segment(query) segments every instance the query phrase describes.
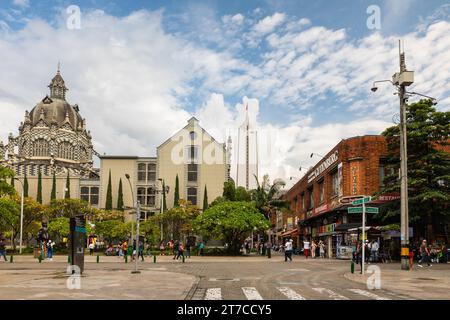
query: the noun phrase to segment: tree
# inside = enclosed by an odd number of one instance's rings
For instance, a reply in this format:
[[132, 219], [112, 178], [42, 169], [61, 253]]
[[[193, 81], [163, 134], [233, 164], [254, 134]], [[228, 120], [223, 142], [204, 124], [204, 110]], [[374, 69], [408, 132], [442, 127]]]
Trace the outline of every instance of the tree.
[[56, 199], [56, 174], [57, 173], [53, 172], [52, 183], [51, 197], [51, 201]]
[[280, 179], [276, 179], [271, 185], [270, 182], [269, 177], [267, 174], [263, 176], [263, 180], [261, 185], [256, 175], [255, 176], [257, 183], [257, 189], [251, 191], [251, 197], [259, 211], [267, 218], [270, 218], [270, 215], [276, 208], [283, 209], [289, 208], [289, 202], [284, 200], [279, 200], [279, 193], [281, 188], [285, 186], [285, 182]]
[[65, 195], [65, 199], [70, 199], [71, 195], [70, 194], [70, 181], [69, 170], [67, 173], [66, 186]]
[[167, 209], [166, 194], [166, 188], [164, 180], [163, 183], [162, 187], [163, 197], [163, 211], [166, 211]]
[[251, 196], [250, 194], [244, 187], [240, 186], [236, 188], [235, 193], [235, 201], [251, 201]]
[[111, 169], [109, 172], [109, 176], [108, 181], [106, 198], [105, 209], [107, 210], [111, 210], [113, 209], [112, 200], [112, 190], [111, 173]]
[[108, 243], [110, 243], [116, 240], [119, 241], [125, 239], [129, 235], [129, 231], [131, 226], [130, 223], [126, 223], [120, 220], [109, 220], [105, 221], [96, 223], [96, 232], [98, 236], [102, 236]]
[[179, 202], [179, 206], [170, 209], [166, 211], [161, 215], [154, 216], [155, 221], [159, 223], [163, 223], [164, 233], [165, 235], [169, 235], [173, 239], [181, 239], [185, 235], [190, 235], [192, 230], [192, 224], [194, 219], [200, 214], [200, 209], [196, 206], [192, 205], [190, 201], [180, 200]]
[[14, 200], [9, 197], [0, 197], [0, 232], [12, 232], [14, 238], [14, 227], [20, 220], [20, 208]]
[[235, 184], [233, 180], [229, 180], [229, 181], [224, 182], [223, 193], [223, 197], [228, 201], [235, 201], [236, 195], [236, 191]]
[[203, 206], [203, 211], [207, 210], [208, 208], [208, 200], [207, 189], [206, 184], [204, 190]]
[[[60, 239], [69, 237], [70, 233], [70, 219], [66, 217], [57, 217], [59, 218], [52, 219], [48, 224], [48, 230], [49, 234], [52, 239], [56, 239], [58, 238]], [[93, 230], [89, 223], [87, 223], [86, 226], [86, 233], [88, 234], [92, 234]]]
[[175, 186], [174, 197], [174, 207], [178, 207], [179, 205], [180, 196], [179, 191], [179, 182], [178, 173], [176, 176]]
[[29, 191], [28, 193], [29, 187], [28, 181], [27, 177], [26, 172], [25, 170], [24, 177], [24, 181], [23, 185], [24, 191], [24, 197], [28, 197]]
[[[406, 107], [407, 125], [408, 177], [408, 196], [409, 220], [415, 226], [417, 239], [421, 235], [432, 241], [435, 239], [434, 232], [437, 227], [447, 233], [447, 242], [450, 241], [447, 228], [450, 222], [450, 150], [449, 146], [450, 132], [450, 112], [438, 112], [430, 100], [421, 100]], [[379, 193], [400, 193], [400, 183], [398, 175], [400, 165], [399, 150], [399, 126], [394, 126], [385, 130], [382, 134], [386, 137], [388, 153], [386, 167], [388, 174], [384, 180], [384, 184]], [[389, 203], [386, 212], [381, 212], [378, 216], [384, 221], [394, 219], [398, 222], [400, 211], [400, 200]]]
[[250, 235], [252, 231], [263, 231], [269, 229], [269, 223], [267, 219], [257, 211], [258, 210], [252, 202], [225, 201], [209, 208], [195, 219], [194, 224], [194, 231], [200, 234], [206, 239], [212, 238], [221, 239], [228, 244], [228, 253], [235, 255], [239, 254], [241, 246], [246, 238]]
[[37, 202], [41, 203], [42, 205], [42, 174], [40, 170], [38, 170], [38, 177], [37, 192], [37, 196], [36, 198]]
[[91, 221], [95, 220], [95, 218], [99, 210], [96, 209], [90, 206], [89, 203], [79, 199], [58, 199], [51, 202], [49, 206], [46, 207], [45, 211], [45, 215], [50, 221], [52, 218], [63, 217], [70, 218], [80, 214], [85, 215], [86, 218]]
[[142, 222], [140, 225], [140, 235], [143, 235], [146, 240], [146, 241], [152, 245], [154, 245], [158, 243], [160, 238], [160, 228], [158, 222], [157, 224], [157, 220], [152, 217], [152, 218]]
[[124, 206], [123, 198], [122, 181], [120, 177], [119, 184], [118, 193], [117, 210], [122, 211], [124, 211], [123, 204]]
[[223, 197], [221, 196], [217, 197], [209, 206], [210, 207], [214, 206], [220, 203], [228, 201]]
[[14, 172], [12, 170], [2, 166], [0, 166], [0, 197], [4, 195], [11, 195], [15, 193], [14, 185], [13, 184], [9, 184], [6, 180], [10, 177], [13, 181], [14, 176]]

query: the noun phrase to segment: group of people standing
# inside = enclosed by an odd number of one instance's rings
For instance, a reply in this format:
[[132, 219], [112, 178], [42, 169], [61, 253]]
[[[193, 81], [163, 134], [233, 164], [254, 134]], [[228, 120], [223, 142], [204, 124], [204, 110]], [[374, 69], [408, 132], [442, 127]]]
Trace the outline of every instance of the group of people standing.
[[378, 262], [379, 260], [379, 249], [380, 247], [378, 242], [374, 240], [373, 239], [370, 243], [369, 240], [365, 240], [365, 242], [361, 241], [358, 244], [354, 253], [354, 259], [356, 262], [358, 264], [362, 262], [362, 249], [364, 245], [364, 255], [365, 255], [364, 259], [365, 263], [374, 262]]

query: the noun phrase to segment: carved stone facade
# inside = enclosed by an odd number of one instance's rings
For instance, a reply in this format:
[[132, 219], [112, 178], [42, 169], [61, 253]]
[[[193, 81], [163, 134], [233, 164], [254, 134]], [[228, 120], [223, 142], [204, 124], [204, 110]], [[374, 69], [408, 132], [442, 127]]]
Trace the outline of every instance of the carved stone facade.
[[[80, 115], [78, 105], [71, 105], [66, 100], [66, 93], [67, 89], [59, 70], [48, 86], [51, 94], [46, 96], [29, 112], [26, 110], [24, 120], [19, 127], [19, 135], [15, 137], [10, 133], [6, 146], [0, 140], [0, 164], [15, 170], [17, 178], [27, 176], [28, 180], [37, 177], [38, 171], [41, 171], [43, 179], [52, 177], [55, 172], [57, 179], [66, 178], [68, 172], [71, 179], [98, 179], [98, 170], [94, 170], [92, 157], [94, 152], [90, 133], [86, 128], [86, 121]], [[30, 194], [33, 191], [30, 184]]]

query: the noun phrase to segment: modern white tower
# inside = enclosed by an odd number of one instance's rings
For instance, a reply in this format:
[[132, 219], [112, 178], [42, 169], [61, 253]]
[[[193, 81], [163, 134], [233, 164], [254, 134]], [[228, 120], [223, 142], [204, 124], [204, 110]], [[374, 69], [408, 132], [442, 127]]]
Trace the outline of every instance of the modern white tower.
[[236, 186], [244, 186], [247, 190], [256, 189], [257, 183], [254, 175], [258, 176], [258, 141], [257, 132], [254, 126], [249, 119], [248, 106], [246, 104], [246, 113], [244, 122], [238, 129], [238, 140], [236, 164], [237, 168], [236, 175]]

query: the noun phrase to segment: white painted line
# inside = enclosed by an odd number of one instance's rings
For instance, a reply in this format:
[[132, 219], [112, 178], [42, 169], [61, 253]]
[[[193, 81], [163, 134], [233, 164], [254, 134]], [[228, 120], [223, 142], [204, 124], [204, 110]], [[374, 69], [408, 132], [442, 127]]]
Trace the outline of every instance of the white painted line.
[[222, 300], [222, 297], [221, 288], [210, 288], [206, 290], [205, 299], [206, 300]]
[[220, 281], [235, 282], [237, 282], [241, 280], [238, 278], [229, 279], [215, 278], [210, 278], [209, 281], [214, 281], [212, 282]]
[[301, 272], [309, 272], [310, 270], [303, 268], [298, 268], [294, 269], [288, 269], [285, 271], [294, 272], [298, 272], [296, 271]]
[[390, 300], [389, 298], [385, 298], [372, 293], [365, 290], [357, 289], [348, 289], [349, 291], [368, 297], [377, 300]]
[[259, 293], [256, 289], [257, 288], [251, 287], [242, 287], [243, 292], [247, 299], [248, 300], [263, 300], [262, 296]]
[[327, 294], [329, 298], [331, 298], [334, 300], [348, 300], [350, 299], [346, 297], [336, 293], [333, 291], [329, 289], [325, 288], [311, 288], [314, 290], [322, 294]]
[[293, 290], [287, 287], [277, 287], [278, 290], [290, 300], [306, 300], [304, 297], [297, 293]]

